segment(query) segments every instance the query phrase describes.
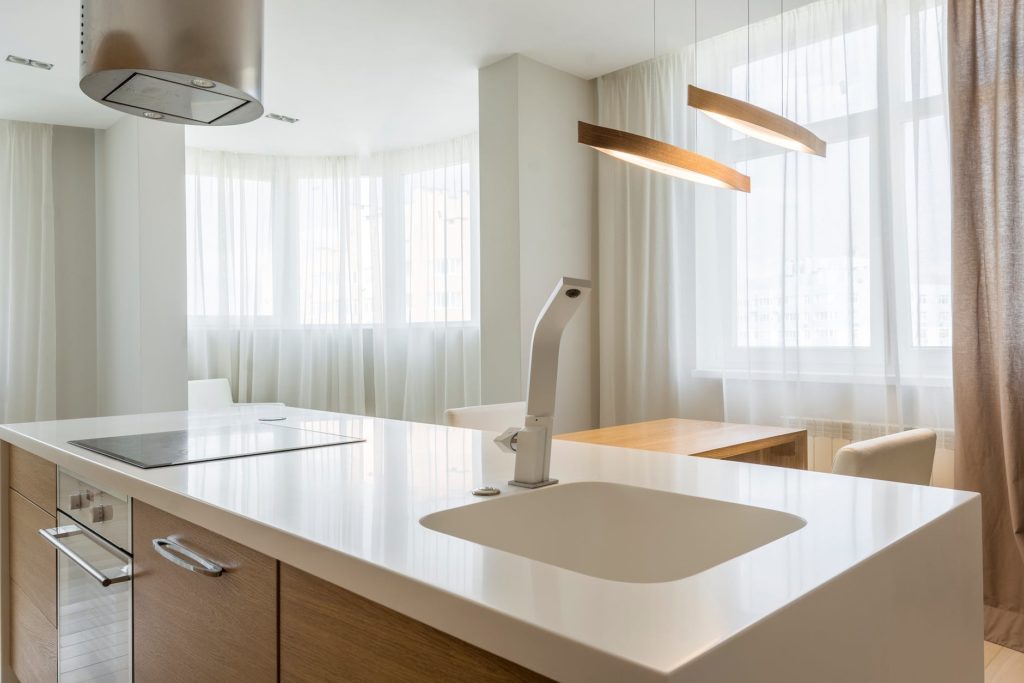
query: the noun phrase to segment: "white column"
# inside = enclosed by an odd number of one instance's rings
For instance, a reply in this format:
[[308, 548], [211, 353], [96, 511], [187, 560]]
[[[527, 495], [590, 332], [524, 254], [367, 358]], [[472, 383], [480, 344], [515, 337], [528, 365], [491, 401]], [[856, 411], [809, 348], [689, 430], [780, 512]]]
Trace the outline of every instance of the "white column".
[[183, 127], [126, 116], [107, 130], [96, 132], [97, 406], [98, 415], [125, 414], [183, 409], [187, 407], [184, 133]]
[[[576, 143], [577, 120], [596, 120], [596, 83], [558, 70], [517, 54], [479, 71], [481, 222], [482, 397], [485, 404], [523, 399], [533, 323], [561, 275], [596, 280], [596, 163], [593, 150]], [[563, 337], [559, 370], [555, 433], [588, 428], [597, 422], [596, 289], [588, 302], [574, 317]]]
[[53, 167], [56, 330], [56, 357], [57, 419], [92, 417], [96, 415], [96, 372], [97, 350], [96, 303], [96, 251], [94, 163], [94, 130], [87, 128], [55, 126], [53, 132]]

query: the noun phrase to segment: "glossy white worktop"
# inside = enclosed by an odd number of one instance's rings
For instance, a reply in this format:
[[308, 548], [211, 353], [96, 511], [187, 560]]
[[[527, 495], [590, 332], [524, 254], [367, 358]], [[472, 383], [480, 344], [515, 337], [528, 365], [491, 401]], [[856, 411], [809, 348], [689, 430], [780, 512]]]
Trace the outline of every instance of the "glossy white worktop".
[[[808, 520], [805, 527], [763, 547], [690, 577], [666, 583], [625, 583], [595, 578], [471, 543], [420, 526], [419, 519], [429, 513], [471, 503], [488, 504], [469, 491], [482, 483], [498, 484], [505, 495], [531, 495], [530, 491], [508, 488], [514, 460], [491, 444], [492, 435], [466, 430], [269, 406], [253, 406], [216, 413], [168, 413], [0, 426], [0, 438], [57, 463], [98, 484], [141, 499], [531, 668], [559, 678], [631, 679], [669, 677], [683, 673], [687, 663], [974, 497], [970, 494], [944, 489], [907, 486], [786, 469], [555, 441], [550, 472], [563, 482], [604, 480], [786, 511]], [[70, 440], [207, 426], [260, 416], [287, 415], [289, 424], [366, 438], [362, 443], [144, 470], [66, 444]]]

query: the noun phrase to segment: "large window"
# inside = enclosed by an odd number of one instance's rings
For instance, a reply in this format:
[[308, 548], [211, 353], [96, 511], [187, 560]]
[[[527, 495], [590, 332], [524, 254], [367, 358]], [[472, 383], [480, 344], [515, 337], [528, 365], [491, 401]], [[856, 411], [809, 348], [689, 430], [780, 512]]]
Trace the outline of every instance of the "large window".
[[707, 336], [702, 357], [707, 366], [741, 365], [750, 371], [810, 371], [864, 377], [867, 363], [887, 374], [899, 371], [949, 376], [948, 348], [951, 344], [949, 154], [944, 55], [945, 7], [940, 3], [909, 3], [874, 13], [849, 13], [844, 21], [822, 22], [828, 11], [813, 5], [787, 12], [782, 27], [777, 17], [746, 29], [710, 39], [697, 47], [700, 84], [783, 114], [812, 129], [829, 144], [826, 159], [781, 150], [708, 121], [698, 121], [698, 148], [732, 164], [752, 178], [752, 193], [717, 193], [703, 213], [732, 228], [717, 239], [718, 254], [732, 254], [719, 280], [730, 294], [722, 300], [732, 310], [723, 330]]
[[188, 228], [186, 236], [188, 284], [187, 306], [189, 314], [213, 318], [248, 316], [271, 317], [274, 313], [274, 284], [273, 249], [271, 245], [273, 208], [271, 181], [252, 178], [235, 178], [198, 174], [189, 176], [186, 186], [187, 220]]
[[241, 401], [284, 401], [290, 405], [434, 422], [446, 408], [479, 403], [478, 234], [475, 221], [477, 144], [475, 135], [421, 148], [377, 154], [369, 157], [288, 158], [189, 150], [187, 156], [187, 247], [189, 372], [193, 378], [229, 377]]
[[374, 304], [381, 299], [374, 284], [381, 279], [383, 260], [383, 180], [379, 177], [334, 178], [321, 176], [300, 178], [296, 182], [296, 204], [298, 236], [298, 287], [294, 290], [298, 300], [298, 323], [304, 325], [372, 324], [382, 322], [381, 308]]
[[243, 317], [271, 326], [304, 326], [473, 323], [476, 297], [473, 278], [476, 247], [472, 219], [472, 159], [451, 162], [449, 155], [439, 159], [437, 167], [411, 156], [408, 168], [392, 160], [354, 164], [344, 160], [308, 160], [209, 153], [190, 151], [190, 171], [187, 181], [188, 221], [188, 313], [194, 325], [229, 325]]
[[473, 299], [471, 288], [472, 266], [471, 236], [470, 171], [467, 163], [411, 173], [403, 176], [403, 191], [405, 198], [405, 256], [408, 275], [406, 294], [410, 322], [467, 321], [472, 319]]

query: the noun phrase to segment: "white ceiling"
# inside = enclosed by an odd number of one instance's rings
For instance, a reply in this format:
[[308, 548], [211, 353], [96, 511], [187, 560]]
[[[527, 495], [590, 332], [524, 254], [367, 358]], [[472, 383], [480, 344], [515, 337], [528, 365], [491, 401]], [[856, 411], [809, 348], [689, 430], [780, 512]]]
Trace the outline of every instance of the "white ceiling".
[[[207, 147], [288, 154], [347, 154], [414, 145], [470, 132], [477, 128], [477, 69], [516, 52], [588, 79], [648, 58], [652, 55], [651, 3], [634, 0], [266, 0], [264, 99], [265, 109], [301, 119], [294, 125], [266, 119], [237, 127], [187, 127], [189, 143]], [[0, 61], [10, 53], [56, 64], [50, 72], [0, 62], [0, 118], [102, 128], [111, 125], [121, 114], [89, 100], [78, 88], [78, 0], [0, 0]], [[658, 48], [681, 44], [692, 31], [692, 0], [658, 0]]]

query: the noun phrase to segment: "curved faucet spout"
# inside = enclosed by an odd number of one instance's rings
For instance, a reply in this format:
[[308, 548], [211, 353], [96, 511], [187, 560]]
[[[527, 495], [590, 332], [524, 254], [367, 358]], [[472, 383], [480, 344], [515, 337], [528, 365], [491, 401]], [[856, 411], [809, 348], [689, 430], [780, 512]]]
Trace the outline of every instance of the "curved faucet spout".
[[527, 415], [539, 417], [553, 417], [555, 408], [556, 384], [561, 337], [566, 326], [592, 288], [591, 281], [567, 277], [562, 277], [551, 294], [536, 321], [532, 337], [529, 374], [527, 389]]
[[516, 453], [515, 477], [509, 484], [532, 488], [558, 483], [549, 477], [552, 429], [555, 406], [557, 371], [562, 332], [592, 288], [590, 281], [562, 276], [538, 317], [533, 331], [527, 392], [527, 413], [524, 428], [511, 428], [496, 439], [501, 446]]

